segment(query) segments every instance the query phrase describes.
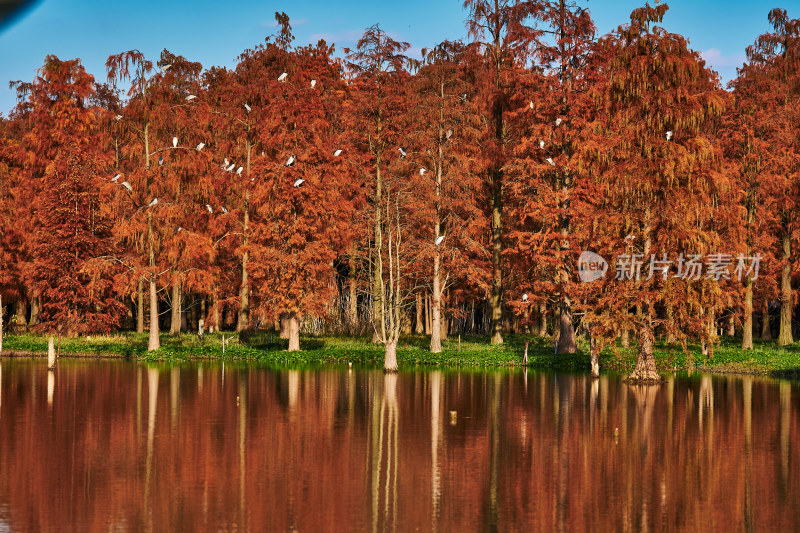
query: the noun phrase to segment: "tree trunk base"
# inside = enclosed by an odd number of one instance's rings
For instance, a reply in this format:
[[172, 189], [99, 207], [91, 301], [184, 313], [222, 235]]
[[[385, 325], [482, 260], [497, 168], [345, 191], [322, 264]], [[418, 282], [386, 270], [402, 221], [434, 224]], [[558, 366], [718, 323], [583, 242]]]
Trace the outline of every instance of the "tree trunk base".
[[392, 341], [385, 344], [385, 354], [384, 373], [394, 373], [398, 372], [398, 367], [396, 353], [397, 343], [396, 341]]

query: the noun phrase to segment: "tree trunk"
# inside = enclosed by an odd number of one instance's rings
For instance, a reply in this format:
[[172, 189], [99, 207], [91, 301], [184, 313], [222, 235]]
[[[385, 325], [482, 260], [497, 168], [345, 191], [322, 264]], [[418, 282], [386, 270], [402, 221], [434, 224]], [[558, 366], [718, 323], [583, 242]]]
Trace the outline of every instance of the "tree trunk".
[[150, 321], [148, 347], [148, 351], [153, 351], [160, 348], [159, 327], [159, 318], [158, 307], [157, 290], [155, 278], [152, 276], [149, 282], [150, 310]]
[[622, 330], [621, 335], [621, 345], [626, 348], [630, 346], [629, 333], [629, 329], [626, 327]]
[[[433, 290], [431, 306], [431, 313], [432, 317], [430, 349], [430, 353], [441, 353], [442, 349], [441, 340], [441, 331], [442, 327], [441, 320], [441, 291], [439, 275], [440, 261], [438, 246], [434, 253], [433, 278]], [[438, 220], [436, 226], [436, 236], [438, 239], [439, 227]]]
[[590, 333], [590, 348], [591, 370], [591, 376], [594, 378], [599, 378], [599, 344], [596, 340], [595, 335]]
[[656, 369], [653, 351], [654, 335], [651, 323], [647, 323], [640, 326], [639, 337], [640, 347], [635, 368], [629, 379], [633, 381], [660, 381], [660, 377]]
[[537, 335], [540, 337], [545, 337], [547, 334], [546, 303], [543, 302], [539, 304], [539, 319]]
[[0, 293], [0, 355], [2, 355], [3, 335], [3, 311], [4, 311], [2, 303], [2, 296]]
[[792, 326], [792, 303], [791, 272], [791, 235], [787, 229], [783, 234], [782, 259], [784, 263], [781, 274], [781, 294], [780, 327], [778, 341], [779, 346], [785, 346], [793, 343]]
[[[250, 324], [249, 291], [249, 278], [248, 267], [249, 253], [246, 248], [242, 256], [242, 281], [240, 289], [240, 306], [236, 330], [237, 332], [241, 332], [249, 328]], [[244, 207], [243, 243], [246, 247], [248, 243], [249, 211], [249, 191], [247, 191], [245, 196]], [[248, 150], [248, 174], [249, 172], [249, 148]]]
[[735, 322], [733, 312], [733, 310], [731, 309], [728, 316], [727, 323], [727, 335], [731, 337], [735, 336]]
[[279, 316], [280, 327], [279, 332], [279, 338], [284, 339], [289, 339], [290, 335], [290, 317], [288, 313], [281, 313]]
[[423, 325], [424, 310], [423, 297], [421, 292], [417, 292], [415, 298], [416, 306], [416, 316], [415, 333], [420, 334], [424, 334], [424, 323]]
[[569, 297], [564, 294], [561, 301], [560, 326], [560, 334], [557, 348], [559, 353], [567, 353], [571, 354], [575, 352], [577, 348], [573, 323], [572, 317], [571, 304]]
[[144, 311], [144, 293], [143, 278], [140, 276], [138, 280], [137, 293], [137, 322], [136, 329], [137, 333], [143, 333], [144, 331], [145, 316]]
[[771, 328], [770, 323], [770, 318], [769, 303], [765, 298], [762, 303], [762, 327], [760, 336], [761, 340], [772, 340]]
[[288, 351], [300, 351], [300, 339], [299, 334], [300, 326], [299, 317], [293, 313], [287, 317], [288, 327], [288, 341], [289, 339]]
[[56, 357], [54, 339], [51, 335], [48, 339], [48, 370], [55, 370]]
[[752, 281], [749, 275], [748, 275], [745, 280], [744, 322], [743, 329], [742, 349], [753, 350], [753, 292]]
[[425, 306], [425, 334], [430, 336], [431, 332], [432, 323], [431, 304], [431, 300], [429, 294], [424, 294]]
[[182, 293], [180, 283], [174, 283], [172, 287], [172, 306], [171, 313], [170, 336], [179, 336], [181, 331], [181, 323]]
[[200, 301], [201, 305], [200, 309], [200, 313], [198, 321], [198, 335], [201, 340], [204, 336], [205, 329], [206, 307], [206, 295], [202, 295]]
[[15, 327], [13, 328], [19, 331], [25, 331], [27, 328], [27, 300], [22, 296], [16, 301], [16, 313], [14, 323]]
[[385, 343], [385, 356], [384, 371], [385, 373], [396, 372], [398, 371], [398, 367], [396, 355], [397, 341], [395, 340], [390, 340]]
[[352, 328], [356, 328], [358, 321], [357, 285], [355, 276], [356, 266], [356, 262], [354, 258], [355, 254], [355, 245], [351, 249], [349, 263], [350, 270], [348, 282], [349, 294], [349, 300], [347, 310], [347, 319], [348, 325]]
[[[491, 179], [492, 211], [491, 227], [492, 237], [492, 284], [490, 296], [491, 320], [491, 345], [503, 344], [502, 327], [502, 267], [501, 263], [502, 247], [502, 172], [498, 169], [493, 172]], [[502, 109], [498, 121], [502, 124]], [[499, 133], [499, 138], [502, 138], [502, 133]]]
[[29, 322], [29, 326], [34, 326], [39, 324], [40, 320], [40, 313], [41, 309], [40, 302], [40, 297], [38, 291], [35, 291], [31, 299], [31, 317]]

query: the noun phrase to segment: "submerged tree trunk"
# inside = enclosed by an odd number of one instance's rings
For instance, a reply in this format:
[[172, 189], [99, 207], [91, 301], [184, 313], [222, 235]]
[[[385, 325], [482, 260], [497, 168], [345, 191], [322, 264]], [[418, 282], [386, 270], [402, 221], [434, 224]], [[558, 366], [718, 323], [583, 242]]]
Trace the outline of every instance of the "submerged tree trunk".
[[569, 297], [565, 295], [561, 299], [560, 326], [560, 334], [557, 349], [559, 353], [566, 353], [570, 354], [575, 353], [577, 348], [573, 323], [572, 316], [571, 303]]
[[48, 339], [48, 370], [55, 370], [56, 356], [54, 341], [54, 339], [51, 335]]
[[385, 343], [385, 355], [384, 372], [388, 373], [391, 372], [398, 372], [398, 367], [396, 354], [397, 342], [396, 340], [390, 340]]
[[655, 361], [653, 351], [654, 336], [652, 323], [648, 322], [640, 326], [639, 337], [640, 346], [635, 368], [629, 379], [635, 381], [659, 381], [660, 377], [656, 369]]
[[299, 335], [300, 325], [299, 317], [293, 313], [287, 318], [288, 326], [288, 341], [289, 339], [288, 351], [300, 351], [300, 339]]
[[143, 278], [140, 276], [138, 280], [137, 291], [137, 324], [136, 329], [137, 333], [143, 333], [144, 331], [145, 316], [144, 311], [144, 289]]
[[793, 343], [792, 326], [792, 303], [791, 272], [791, 235], [787, 229], [784, 233], [782, 243], [782, 259], [784, 262], [781, 273], [781, 294], [780, 327], [778, 341], [779, 346], [785, 346]]
[[170, 336], [179, 336], [181, 331], [181, 323], [182, 293], [180, 283], [174, 283], [172, 287], [172, 306], [171, 313]]
[[753, 350], [753, 292], [752, 281], [749, 274], [745, 280], [744, 318], [742, 345], [742, 349]]

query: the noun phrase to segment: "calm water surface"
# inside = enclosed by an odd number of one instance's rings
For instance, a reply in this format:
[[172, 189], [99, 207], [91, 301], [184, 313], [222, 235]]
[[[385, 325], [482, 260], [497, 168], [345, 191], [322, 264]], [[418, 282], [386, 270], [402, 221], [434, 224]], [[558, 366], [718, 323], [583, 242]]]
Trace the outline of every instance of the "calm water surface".
[[60, 361], [57, 372], [47, 372], [45, 361], [0, 359], [0, 531], [568, 531], [800, 531], [800, 454], [798, 446], [800, 391], [795, 383], [742, 377], [683, 376], [654, 387], [629, 386], [610, 375], [594, 381], [582, 375], [523, 372], [496, 373], [424, 371], [385, 375], [380, 371], [344, 370], [280, 370], [217, 364], [167, 366], [118, 361]]

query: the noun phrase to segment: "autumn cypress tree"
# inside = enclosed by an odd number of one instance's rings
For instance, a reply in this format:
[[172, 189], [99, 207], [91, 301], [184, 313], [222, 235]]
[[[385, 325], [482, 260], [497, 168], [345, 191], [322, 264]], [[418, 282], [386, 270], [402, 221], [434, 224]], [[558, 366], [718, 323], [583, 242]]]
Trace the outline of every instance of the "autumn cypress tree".
[[[639, 380], [659, 379], [653, 356], [654, 328], [659, 308], [672, 308], [674, 317], [666, 324], [669, 329], [703, 328], [707, 317], [698, 315], [691, 306], [702, 303], [702, 289], [690, 279], [671, 279], [657, 271], [648, 278], [646, 265], [639, 270], [636, 261], [650, 262], [651, 256], [661, 260], [665, 254], [693, 253], [698, 243], [709, 243], [709, 250], [720, 243], [709, 223], [713, 215], [715, 189], [727, 187], [726, 179], [720, 172], [720, 157], [707, 138], [704, 128], [723, 112], [724, 99], [714, 82], [715, 78], [697, 54], [689, 49], [684, 38], [653, 25], [660, 22], [669, 7], [661, 4], [633, 10], [630, 25], [623, 26], [601, 43], [612, 54], [606, 70], [609, 78], [608, 90], [598, 99], [604, 106], [605, 123], [597, 121], [598, 135], [594, 144], [586, 149], [587, 162], [597, 165], [597, 221], [603, 225], [596, 232], [597, 251], [606, 257], [618, 257], [611, 270], [618, 276], [608, 275], [603, 284], [610, 290], [599, 294], [595, 310], [585, 317], [588, 321], [618, 328], [633, 326], [639, 338], [639, 352], [632, 378]], [[634, 315], [627, 315], [631, 308], [636, 308]], [[675, 268], [673, 263], [660, 266]]]

